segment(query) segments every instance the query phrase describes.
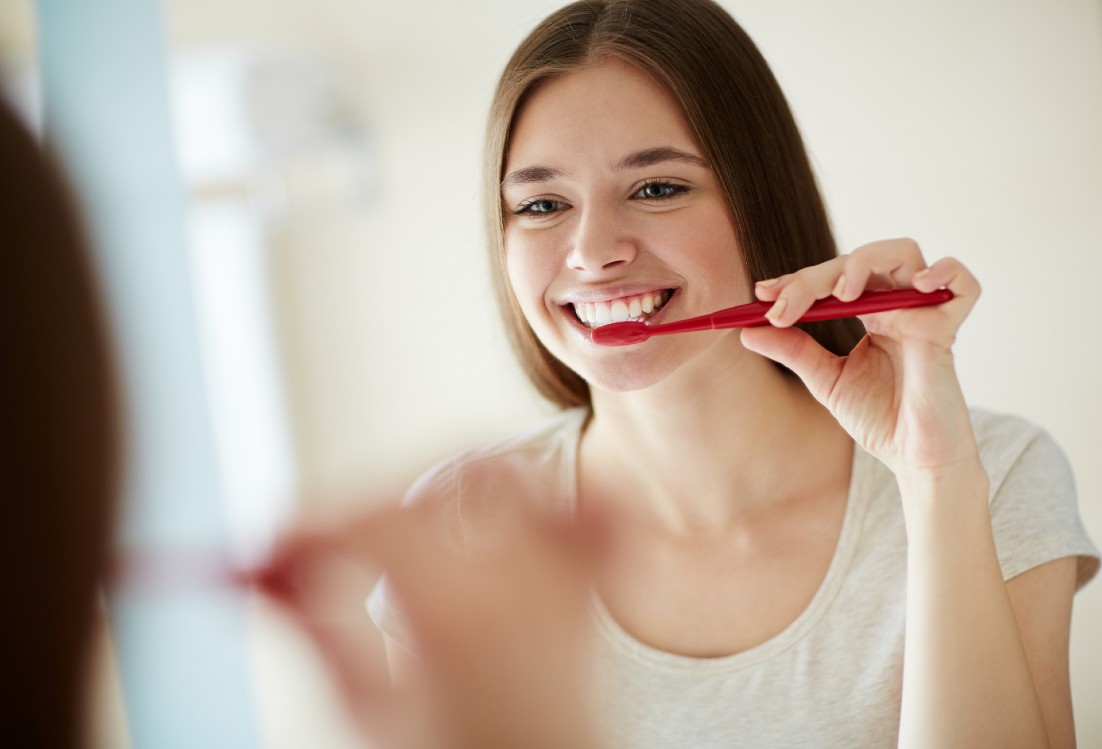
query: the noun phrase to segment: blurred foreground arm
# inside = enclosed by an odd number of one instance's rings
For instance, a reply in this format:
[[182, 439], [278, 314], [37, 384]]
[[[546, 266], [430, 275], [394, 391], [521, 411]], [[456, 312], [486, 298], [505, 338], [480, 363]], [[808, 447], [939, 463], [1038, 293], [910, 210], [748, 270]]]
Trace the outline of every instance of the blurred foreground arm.
[[[462, 556], [438, 541], [431, 519], [417, 510], [402, 509], [331, 521], [322, 526], [302, 527], [285, 537], [259, 580], [262, 589], [279, 602], [315, 642], [361, 732], [386, 749], [461, 749], [594, 747], [585, 709], [588, 635], [586, 605], [600, 533], [593, 525], [568, 525], [519, 515], [513, 532], [489, 549]], [[392, 689], [382, 666], [363, 657], [362, 639], [369, 624], [363, 606], [369, 579], [380, 570], [385, 571], [389, 585], [408, 618], [416, 642], [410, 677]]]

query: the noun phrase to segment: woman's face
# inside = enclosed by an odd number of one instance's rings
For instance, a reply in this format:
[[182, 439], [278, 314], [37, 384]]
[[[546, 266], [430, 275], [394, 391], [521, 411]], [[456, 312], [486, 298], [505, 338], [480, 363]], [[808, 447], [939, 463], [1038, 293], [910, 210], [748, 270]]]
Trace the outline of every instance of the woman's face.
[[595, 387], [606, 390], [632, 390], [651, 386], [707, 351], [740, 349], [736, 336], [712, 332], [657, 337], [625, 348], [595, 345], [588, 336], [593, 326], [620, 319], [646, 319], [662, 323], [703, 314], [751, 300], [750, 286], [743, 268], [739, 245], [718, 184], [677, 104], [666, 90], [644, 72], [614, 57], [584, 69], [549, 80], [534, 92], [519, 112], [513, 127], [502, 188], [507, 271], [515, 295], [528, 323], [546, 348]]

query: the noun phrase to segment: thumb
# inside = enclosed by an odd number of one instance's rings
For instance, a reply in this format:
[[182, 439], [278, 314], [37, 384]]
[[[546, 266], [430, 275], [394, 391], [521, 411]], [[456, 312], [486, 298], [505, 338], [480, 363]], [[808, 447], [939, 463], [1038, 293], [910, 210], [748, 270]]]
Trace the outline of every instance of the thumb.
[[824, 348], [809, 334], [798, 328], [777, 328], [770, 325], [743, 329], [741, 333], [741, 342], [746, 349], [766, 357], [788, 368], [801, 379], [811, 394], [821, 403], [826, 404], [828, 396], [840, 375], [845, 358], [836, 356]]

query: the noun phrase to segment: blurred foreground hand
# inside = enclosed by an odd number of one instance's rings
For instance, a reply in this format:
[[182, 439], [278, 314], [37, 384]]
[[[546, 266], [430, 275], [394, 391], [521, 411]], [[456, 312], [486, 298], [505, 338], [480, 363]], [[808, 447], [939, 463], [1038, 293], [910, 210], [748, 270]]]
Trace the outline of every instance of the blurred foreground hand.
[[[589, 629], [588, 602], [595, 560], [603, 543], [603, 523], [591, 521], [568, 524], [520, 514], [493, 546], [460, 554], [442, 540], [431, 517], [413, 508], [353, 516], [345, 515], [296, 527], [281, 540], [269, 563], [255, 577], [261, 590], [279, 603], [315, 643], [358, 729], [378, 749], [583, 749], [594, 746], [586, 709]], [[415, 655], [403, 653], [402, 678], [393, 687], [384, 666], [364, 650], [371, 622], [364, 609], [364, 599], [380, 570], [386, 573], [389, 588], [413, 632]]]

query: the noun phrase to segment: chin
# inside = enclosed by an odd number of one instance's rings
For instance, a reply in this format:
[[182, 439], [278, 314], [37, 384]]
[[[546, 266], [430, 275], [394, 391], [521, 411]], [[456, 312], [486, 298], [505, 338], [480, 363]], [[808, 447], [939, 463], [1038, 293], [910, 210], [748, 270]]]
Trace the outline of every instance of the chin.
[[664, 365], [658, 357], [632, 352], [603, 357], [603, 361], [597, 362], [589, 361], [580, 366], [572, 367], [591, 387], [602, 391], [622, 393], [644, 390], [665, 380], [677, 367], [667, 359]]
[[618, 376], [612, 376], [602, 373], [601, 378], [584, 378], [592, 389], [606, 392], [617, 393], [638, 392], [658, 384], [664, 378], [651, 378], [641, 377], [634, 373], [622, 377]]
[[619, 348], [610, 347], [596, 355], [592, 352], [580, 352], [565, 346], [566, 351], [552, 351], [556, 356], [595, 389], [613, 393], [637, 392], [653, 387], [676, 377], [687, 376], [691, 382], [703, 372], [721, 369], [734, 358], [738, 358], [743, 350], [738, 340], [738, 331], [715, 332], [706, 331], [698, 334], [658, 337], [634, 346]]

